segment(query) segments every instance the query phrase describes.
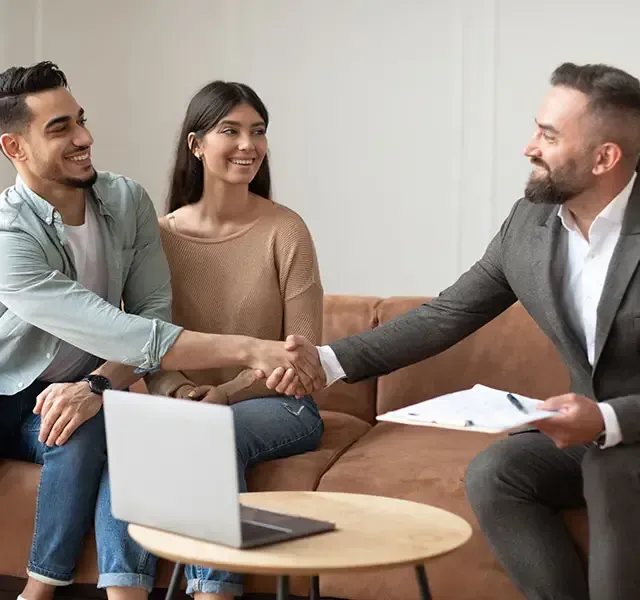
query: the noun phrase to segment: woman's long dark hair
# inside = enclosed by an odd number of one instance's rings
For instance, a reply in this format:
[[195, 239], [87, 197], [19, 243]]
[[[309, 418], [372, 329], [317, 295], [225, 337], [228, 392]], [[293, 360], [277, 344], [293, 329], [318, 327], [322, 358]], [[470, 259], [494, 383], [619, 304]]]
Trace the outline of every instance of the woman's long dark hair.
[[[188, 143], [189, 133], [194, 132], [198, 141], [212, 129], [235, 107], [240, 104], [247, 104], [255, 109], [268, 127], [269, 118], [267, 110], [260, 98], [250, 87], [242, 83], [215, 81], [206, 85], [194, 96], [189, 104], [179, 137], [177, 146], [167, 202], [167, 212], [171, 213], [181, 207], [199, 201], [203, 192], [204, 170], [203, 163], [195, 157]], [[249, 191], [265, 198], [270, 198], [271, 193], [270, 170], [266, 154], [256, 175], [249, 185]]]

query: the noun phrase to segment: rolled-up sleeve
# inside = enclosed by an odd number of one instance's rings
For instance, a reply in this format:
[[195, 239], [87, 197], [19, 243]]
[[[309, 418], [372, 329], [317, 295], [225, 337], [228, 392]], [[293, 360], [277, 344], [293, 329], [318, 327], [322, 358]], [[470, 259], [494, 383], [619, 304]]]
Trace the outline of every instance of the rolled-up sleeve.
[[85, 351], [108, 361], [113, 361], [137, 367], [141, 371], [151, 371], [158, 368], [163, 357], [181, 333], [182, 328], [163, 321], [125, 313], [50, 266], [47, 262], [44, 251], [36, 239], [24, 231], [6, 231], [0, 231], [0, 291], [0, 302], [21, 319]]

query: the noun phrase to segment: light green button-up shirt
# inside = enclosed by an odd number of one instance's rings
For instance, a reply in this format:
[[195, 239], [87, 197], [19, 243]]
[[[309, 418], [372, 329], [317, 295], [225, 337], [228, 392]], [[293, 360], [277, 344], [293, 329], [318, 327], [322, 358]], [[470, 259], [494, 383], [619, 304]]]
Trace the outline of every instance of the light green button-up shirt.
[[12, 395], [24, 389], [37, 379], [52, 362], [62, 339], [100, 359], [136, 366], [141, 372], [154, 371], [182, 330], [171, 323], [171, 295], [169, 269], [161, 246], [156, 214], [148, 194], [138, 183], [123, 176], [101, 172], [88, 197], [94, 203], [100, 220], [108, 270], [108, 294], [106, 301], [77, 283], [74, 266], [65, 248], [65, 231], [60, 215], [51, 204], [28, 188], [20, 178], [0, 194], [0, 395]]

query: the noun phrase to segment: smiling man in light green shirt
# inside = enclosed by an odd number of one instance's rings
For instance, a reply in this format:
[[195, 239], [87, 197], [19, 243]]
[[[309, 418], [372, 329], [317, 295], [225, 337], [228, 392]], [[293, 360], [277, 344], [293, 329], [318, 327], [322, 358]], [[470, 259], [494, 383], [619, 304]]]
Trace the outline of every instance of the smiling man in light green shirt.
[[106, 588], [109, 600], [132, 600], [145, 597], [153, 582], [155, 560], [127, 536], [126, 525], [113, 519], [110, 509], [101, 393], [108, 388], [125, 389], [144, 374], [155, 370], [206, 369], [227, 366], [248, 366], [263, 374], [282, 373], [292, 392], [310, 390], [319, 383], [306, 375], [314, 369], [291, 369], [292, 357], [281, 343], [250, 338], [190, 332], [171, 324], [169, 272], [161, 247], [155, 211], [143, 187], [122, 175], [95, 172], [91, 158], [93, 139], [86, 126], [84, 112], [68, 89], [65, 75], [54, 64], [46, 62], [29, 67], [14, 67], [0, 74], [0, 148], [19, 173], [15, 185], [0, 193], [0, 456], [43, 463], [37, 508], [36, 527], [27, 571], [29, 579], [22, 596], [27, 600], [50, 600], [56, 586], [70, 584], [82, 540], [94, 520], [98, 545], [99, 587]]

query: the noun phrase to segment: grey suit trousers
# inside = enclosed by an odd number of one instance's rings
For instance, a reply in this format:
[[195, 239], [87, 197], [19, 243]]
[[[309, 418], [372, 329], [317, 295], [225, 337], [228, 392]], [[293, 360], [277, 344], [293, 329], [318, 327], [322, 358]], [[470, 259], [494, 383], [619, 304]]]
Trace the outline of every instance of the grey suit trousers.
[[[466, 475], [467, 494], [481, 527], [497, 557], [512, 580], [529, 600], [632, 600], [640, 598], [640, 556], [633, 550], [638, 548], [640, 537], [640, 444], [621, 445], [603, 450], [592, 444], [561, 450], [547, 437], [539, 432], [529, 431], [515, 434], [492, 445], [471, 462]], [[586, 506], [588, 510], [590, 547], [588, 570], [582, 562], [564, 521], [562, 510]]]

